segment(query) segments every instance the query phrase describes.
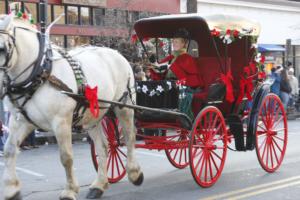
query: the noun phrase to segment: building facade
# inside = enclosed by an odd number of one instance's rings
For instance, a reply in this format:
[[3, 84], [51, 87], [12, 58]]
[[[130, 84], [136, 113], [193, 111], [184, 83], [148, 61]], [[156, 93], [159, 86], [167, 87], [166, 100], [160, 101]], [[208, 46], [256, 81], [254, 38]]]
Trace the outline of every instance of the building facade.
[[[257, 21], [261, 24], [261, 33], [258, 42], [261, 47], [265, 49], [264, 53], [266, 54], [268, 60], [269, 66], [284, 64], [286, 58], [295, 65], [296, 76], [300, 75], [300, 1], [276, 0], [218, 0], [211, 1], [209, 0], [197, 0], [197, 12], [203, 15], [220, 14], [237, 15]], [[285, 48], [288, 38], [291, 42], [291, 46], [289, 48]], [[288, 52], [288, 58], [283, 56]]]
[[[48, 0], [48, 24], [50, 23], [63, 13], [66, 13], [51, 30], [51, 40], [58, 45], [68, 48], [73, 46], [92, 43], [107, 38], [106, 42], [109, 42], [114, 39], [119, 38], [129, 38], [131, 34], [133, 23], [137, 20], [144, 17], [153, 16], [164, 14], [179, 13], [180, 11], [180, 0], [146, 0], [148, 1], [140, 0]], [[16, 1], [0, 0], [0, 13], [9, 13], [11, 8], [11, 3], [15, 2], [19, 3], [22, 10], [31, 13], [34, 19], [39, 23], [39, 8], [38, 4], [39, 0], [32, 0]]]

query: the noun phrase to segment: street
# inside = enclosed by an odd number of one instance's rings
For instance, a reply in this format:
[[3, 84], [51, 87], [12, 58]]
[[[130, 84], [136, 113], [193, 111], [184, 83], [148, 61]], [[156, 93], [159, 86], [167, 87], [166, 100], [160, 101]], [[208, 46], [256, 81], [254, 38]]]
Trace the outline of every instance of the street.
[[[131, 200], [170, 199], [174, 200], [227, 199], [235, 200], [240, 199], [247, 199], [264, 200], [271, 199], [275, 200], [292, 199], [298, 199], [300, 195], [300, 147], [299, 143], [300, 139], [300, 134], [299, 130], [300, 120], [289, 121], [289, 136], [287, 150], [283, 163], [279, 170], [272, 174], [266, 173], [260, 166], [257, 160], [255, 151], [245, 152], [236, 152], [228, 151], [227, 157], [224, 169], [220, 179], [215, 185], [210, 188], [201, 188], [195, 183], [188, 167], [182, 170], [175, 169], [169, 162], [166, 157], [164, 152], [149, 151], [142, 149], [137, 149], [137, 157], [144, 173], [145, 180], [141, 187], [134, 186], [125, 178], [118, 183], [110, 185], [108, 190], [104, 193], [101, 199], [106, 200]], [[65, 180], [65, 174], [59, 158], [57, 145], [44, 145], [39, 148], [21, 152], [18, 159], [17, 166], [17, 171], [22, 183], [22, 193], [24, 200], [56, 200], [64, 186]], [[75, 142], [74, 146], [74, 161], [75, 173], [78, 179], [80, 186], [80, 192], [77, 199], [84, 200], [87, 193], [89, 184], [92, 182], [96, 175], [91, 159], [88, 142]], [[0, 157], [0, 173], [2, 176], [3, 170], [3, 157]], [[0, 188], [0, 199], [3, 199], [3, 184], [1, 181]]]

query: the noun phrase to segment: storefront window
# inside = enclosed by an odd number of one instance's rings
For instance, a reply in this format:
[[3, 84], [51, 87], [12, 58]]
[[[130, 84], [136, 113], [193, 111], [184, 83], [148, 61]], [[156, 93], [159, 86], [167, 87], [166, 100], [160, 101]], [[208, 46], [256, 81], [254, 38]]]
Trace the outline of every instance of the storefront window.
[[51, 42], [52, 42], [56, 45], [62, 47], [64, 47], [64, 36], [58, 35], [51, 35], [50, 38]]
[[89, 18], [90, 20], [89, 15], [90, 17], [89, 12], [89, 8], [85, 7], [81, 7], [81, 24], [84, 25], [90, 25], [90, 21]]
[[78, 7], [70, 6], [68, 6], [67, 9], [67, 24], [78, 24]]
[[73, 48], [77, 46], [80, 46], [90, 44], [90, 39], [89, 37], [79, 36], [67, 36], [67, 48]]
[[[60, 6], [56, 5], [54, 7], [54, 19], [58, 18], [63, 12], [64, 14], [64, 6]], [[58, 20], [57, 24], [65, 24], [65, 17], [61, 17], [59, 21]]]
[[93, 15], [94, 19], [93, 20], [95, 25], [99, 26], [103, 26], [104, 25], [105, 13], [105, 9], [101, 8], [97, 8], [93, 9]]
[[0, 1], [0, 14], [5, 14], [6, 13], [5, 10], [5, 2], [1, 0]]

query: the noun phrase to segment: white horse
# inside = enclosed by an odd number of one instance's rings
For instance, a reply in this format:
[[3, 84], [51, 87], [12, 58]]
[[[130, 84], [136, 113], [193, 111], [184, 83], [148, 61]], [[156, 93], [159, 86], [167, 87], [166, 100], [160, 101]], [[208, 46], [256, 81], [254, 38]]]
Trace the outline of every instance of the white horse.
[[[52, 131], [55, 135], [57, 140], [60, 153], [61, 162], [65, 169], [67, 181], [65, 187], [60, 196], [60, 199], [71, 200], [75, 200], [76, 196], [79, 191], [79, 185], [74, 175], [73, 166], [72, 135], [72, 118], [75, 107], [77, 103], [74, 99], [62, 93], [46, 81], [38, 87], [30, 100], [25, 104], [24, 109], [33, 123], [30, 123], [11, 100], [6, 95], [5, 100], [10, 107], [11, 116], [9, 124], [10, 135], [5, 145], [4, 153], [5, 165], [3, 177], [4, 185], [4, 193], [5, 199], [13, 200], [21, 199], [20, 190], [20, 182], [16, 174], [16, 160], [20, 145], [25, 137], [34, 130], [36, 125], [45, 130]], [[81, 63], [82, 69], [86, 78], [87, 82], [91, 87], [98, 86], [98, 98], [116, 101], [128, 90], [127, 85], [132, 88], [134, 87], [134, 78], [132, 70], [128, 62], [117, 52], [108, 48], [90, 47], [74, 49], [70, 54]], [[26, 22], [8, 15], [4, 15], [0, 17], [0, 88], [3, 92], [3, 80], [6, 75], [13, 81], [17, 76], [15, 83], [26, 80], [32, 71], [32, 67], [22, 75], [22, 71], [32, 63], [38, 56], [40, 43], [37, 37], [38, 31]], [[82, 122], [83, 128], [88, 130], [89, 135], [94, 142], [98, 156], [99, 167], [97, 176], [91, 185], [87, 198], [93, 199], [100, 198], [104, 191], [108, 186], [106, 163], [107, 157], [107, 140], [102, 132], [102, 128], [99, 122], [108, 109], [101, 110], [99, 116], [96, 120], [88, 110], [84, 115]], [[115, 107], [114, 111], [122, 125], [127, 145], [127, 163], [126, 167], [129, 179], [134, 185], [140, 185], [143, 181], [143, 175], [137, 162], [134, 153], [135, 136], [134, 117], [134, 113], [132, 109]], [[57, 51], [53, 50], [54, 56], [53, 65], [51, 73], [63, 82], [76, 93], [78, 92], [77, 84], [72, 70], [69, 63]], [[100, 107], [106, 107], [111, 105], [105, 104], [100, 104]], [[133, 104], [129, 97], [126, 104]], [[17, 100], [21, 105], [24, 98]], [[135, 94], [131, 97], [135, 100]]]

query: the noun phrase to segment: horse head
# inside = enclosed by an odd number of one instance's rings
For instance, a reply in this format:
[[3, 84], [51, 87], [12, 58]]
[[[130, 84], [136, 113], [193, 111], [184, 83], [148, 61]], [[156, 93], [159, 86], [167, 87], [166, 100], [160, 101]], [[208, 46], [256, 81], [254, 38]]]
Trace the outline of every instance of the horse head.
[[9, 52], [9, 43], [8, 45], [9, 38], [8, 40], [9, 31], [8, 31], [13, 18], [12, 17], [11, 15], [2, 15], [0, 19], [0, 66], [1, 68], [5, 67], [4, 65], [8, 62], [7, 59], [7, 55]]
[[12, 81], [16, 77], [18, 77], [15, 82], [20, 82], [24, 80], [30, 74], [31, 70], [26, 71], [22, 76], [18, 76], [25, 68], [31, 65], [33, 61], [37, 58], [39, 51], [39, 36], [38, 38], [39, 31], [28, 22], [25, 20], [16, 18], [14, 15], [2, 15], [0, 18], [0, 94], [3, 86], [3, 79], [6, 74]]

